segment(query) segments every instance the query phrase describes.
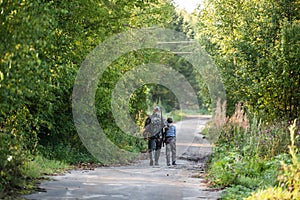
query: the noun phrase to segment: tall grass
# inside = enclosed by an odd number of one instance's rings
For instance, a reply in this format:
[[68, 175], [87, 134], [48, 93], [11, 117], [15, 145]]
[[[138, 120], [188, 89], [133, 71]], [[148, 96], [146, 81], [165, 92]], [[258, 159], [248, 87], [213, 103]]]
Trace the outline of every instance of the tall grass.
[[287, 128], [287, 124], [280, 122], [269, 123], [265, 123], [255, 116], [249, 117], [244, 108], [239, 102], [237, 105], [234, 114], [230, 117], [225, 115], [226, 111], [225, 106], [224, 102], [223, 105], [217, 103], [217, 112], [215, 116], [208, 127], [206, 131], [208, 135], [215, 135], [219, 136], [215, 146], [226, 146], [230, 149], [233, 149], [239, 152], [243, 155], [256, 156], [264, 159], [267, 158], [272, 158], [278, 154], [286, 152], [289, 144], [289, 133]]
[[18, 175], [18, 184], [12, 185], [8, 187], [8, 186], [2, 188], [2, 185], [0, 188], [0, 199], [18, 199], [19, 194], [20, 195], [29, 193], [35, 190], [36, 186], [36, 182], [45, 175], [52, 175], [56, 173], [61, 173], [65, 171], [70, 168], [70, 166], [64, 162], [52, 160], [49, 160], [43, 157], [44, 156], [36, 155], [33, 160], [31, 160], [24, 162], [20, 168], [20, 172]]
[[223, 199], [241, 199], [250, 195], [254, 191], [260, 188], [270, 187], [278, 184], [277, 176], [280, 168], [281, 168], [280, 161], [285, 160], [289, 161], [288, 151], [288, 147], [290, 140], [288, 128], [288, 124], [280, 122], [275, 123], [265, 123], [257, 117], [249, 115], [241, 104], [237, 104], [233, 116], [226, 116], [226, 104], [217, 104], [216, 114], [205, 131], [209, 137], [214, 136], [219, 136], [215, 142], [214, 153], [208, 166], [207, 172], [209, 181], [216, 186], [226, 188], [223, 194]]
[[71, 166], [67, 164], [67, 163], [59, 161], [46, 159], [45, 157], [38, 155], [32, 161], [25, 163], [23, 168], [22, 171], [23, 176], [30, 179], [39, 178], [44, 175], [50, 175], [63, 172]]
[[249, 197], [244, 200], [258, 200], [256, 199], [265, 200], [276, 200], [278, 199], [283, 200], [300, 199], [300, 162], [298, 157], [297, 154], [298, 151], [295, 145], [295, 137], [296, 123], [296, 119], [293, 124], [289, 127], [291, 144], [289, 147], [289, 155], [290, 153], [292, 163], [288, 164], [281, 162], [282, 166], [282, 170], [283, 172], [278, 178], [279, 182], [278, 186], [274, 187], [271, 187], [264, 190], [259, 190], [258, 192], [254, 193]]

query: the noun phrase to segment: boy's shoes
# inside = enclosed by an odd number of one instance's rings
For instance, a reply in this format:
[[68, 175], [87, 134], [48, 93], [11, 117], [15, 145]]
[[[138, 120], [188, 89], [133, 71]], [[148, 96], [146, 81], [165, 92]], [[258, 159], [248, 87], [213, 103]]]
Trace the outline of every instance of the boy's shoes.
[[172, 165], [177, 165], [175, 160], [174, 162], [173, 160]]
[[150, 161], [150, 166], [153, 166], [153, 161]]

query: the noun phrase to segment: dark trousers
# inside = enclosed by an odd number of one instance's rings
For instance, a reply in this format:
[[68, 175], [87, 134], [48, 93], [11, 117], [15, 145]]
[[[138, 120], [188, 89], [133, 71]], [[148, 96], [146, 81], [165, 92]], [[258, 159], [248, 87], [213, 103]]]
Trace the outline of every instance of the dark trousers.
[[148, 142], [148, 146], [150, 159], [150, 165], [153, 165], [153, 161], [155, 161], [155, 165], [158, 165], [159, 155], [160, 157], [160, 152], [162, 145], [162, 138], [149, 138]]

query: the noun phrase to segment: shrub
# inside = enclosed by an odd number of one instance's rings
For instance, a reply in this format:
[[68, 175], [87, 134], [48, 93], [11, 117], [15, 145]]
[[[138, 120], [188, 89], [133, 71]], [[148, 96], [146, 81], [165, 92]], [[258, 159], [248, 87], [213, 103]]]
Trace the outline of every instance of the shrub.
[[289, 152], [291, 156], [292, 163], [288, 164], [282, 162], [282, 166], [283, 174], [278, 177], [278, 178], [280, 182], [278, 186], [265, 189], [266, 190], [260, 190], [257, 192], [252, 194], [250, 197], [246, 198], [246, 200], [266, 199], [270, 200], [281, 199], [281, 200], [300, 199], [300, 162], [297, 156], [297, 150], [295, 146], [295, 137], [296, 123], [296, 119], [289, 129], [290, 131], [290, 136], [291, 144], [289, 147]]
[[220, 133], [219, 140], [215, 143], [213, 155], [207, 169], [209, 181], [214, 185], [220, 187], [226, 187], [221, 198], [228, 199], [240, 199], [245, 197], [255, 190], [270, 187], [278, 184], [277, 176], [281, 166], [280, 163], [283, 160], [288, 161], [286, 154], [289, 141], [288, 128], [282, 123], [278, 123], [270, 124], [264, 123], [256, 117], [249, 118], [241, 104], [237, 105], [235, 112], [231, 117], [225, 117], [225, 107], [219, 104], [217, 111], [222, 113], [216, 114], [214, 118], [206, 129], [207, 135], [216, 135]]
[[40, 155], [36, 155], [34, 159], [24, 164], [22, 170], [22, 175], [28, 179], [32, 179], [39, 178], [44, 175], [53, 175], [51, 174], [62, 172], [70, 168], [70, 166], [64, 162], [54, 160], [50, 160]]
[[0, 119], [3, 119], [0, 122], [0, 199], [2, 194], [11, 194], [17, 187], [17, 189], [22, 187], [25, 181], [25, 178], [22, 174], [22, 169], [25, 163], [32, 159], [32, 153], [34, 153], [37, 139], [35, 131], [31, 129], [35, 122], [32, 117], [29, 111], [25, 106], [16, 110], [10, 115], [0, 115]]

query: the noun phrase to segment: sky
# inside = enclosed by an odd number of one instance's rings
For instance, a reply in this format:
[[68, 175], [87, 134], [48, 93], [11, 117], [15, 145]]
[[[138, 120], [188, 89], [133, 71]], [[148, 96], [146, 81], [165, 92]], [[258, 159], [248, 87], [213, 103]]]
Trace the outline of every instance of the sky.
[[201, 0], [173, 0], [175, 3], [176, 6], [177, 4], [179, 8], [183, 8], [184, 9], [188, 12], [190, 13], [194, 11], [194, 10], [197, 6], [197, 4], [201, 3]]

